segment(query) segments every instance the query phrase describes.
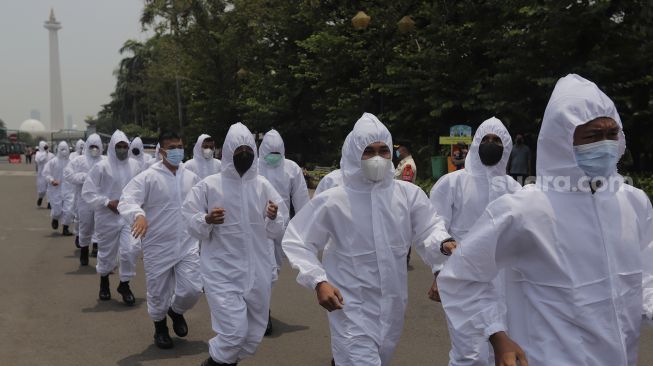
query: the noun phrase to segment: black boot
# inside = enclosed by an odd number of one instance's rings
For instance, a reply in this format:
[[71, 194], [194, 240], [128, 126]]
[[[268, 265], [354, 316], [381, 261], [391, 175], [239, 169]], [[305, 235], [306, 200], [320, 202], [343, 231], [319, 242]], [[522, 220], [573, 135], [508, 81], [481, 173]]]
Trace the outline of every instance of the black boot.
[[103, 301], [106, 301], [111, 299], [110, 286], [109, 279], [109, 275], [105, 275], [107, 276], [101, 276], [100, 288], [99, 295], [99, 299]]
[[273, 330], [271, 319], [271, 311], [269, 311], [269, 314], [268, 321], [264, 335], [265, 336], [269, 336], [272, 334]]
[[87, 247], [82, 247], [80, 253], [80, 265], [83, 266], [88, 266], [89, 262], [89, 248]]
[[74, 235], [69, 231], [69, 226], [67, 225], [63, 225], [62, 235], [65, 236], [70, 236]]
[[40, 207], [42, 203], [43, 198], [38, 198], [37, 201], [37, 206], [38, 206]]
[[219, 363], [215, 361], [210, 357], [202, 363], [201, 366], [237, 366], [237, 363], [229, 363], [231, 364], [223, 363]]
[[135, 304], [135, 298], [129, 286], [129, 281], [121, 281], [117, 289], [117, 292], [121, 294], [123, 299], [123, 301], [126, 305], [131, 306]]
[[97, 243], [93, 243], [92, 246], [91, 257], [97, 258], [98, 249], [98, 245]]
[[47, 209], [51, 209], [51, 207], [50, 203], [48, 203], [47, 208]]
[[171, 307], [170, 307], [167, 314], [172, 320], [173, 331], [177, 336], [181, 337], [185, 337], [188, 333], [188, 327], [183, 314], [179, 314], [173, 311]]
[[331, 361], [331, 366], [335, 366], [335, 362], [333, 358]]
[[52, 219], [51, 224], [52, 229], [57, 230], [59, 225], [59, 223], [57, 219]]
[[155, 327], [154, 342], [156, 346], [162, 349], [169, 349], [173, 347], [173, 343], [170, 337], [168, 329], [166, 322], [166, 318], [162, 319], [164, 320], [154, 322]]
[[79, 244], [79, 236], [76, 236], [75, 240], [75, 244], [76, 248], [81, 248], [81, 246]]

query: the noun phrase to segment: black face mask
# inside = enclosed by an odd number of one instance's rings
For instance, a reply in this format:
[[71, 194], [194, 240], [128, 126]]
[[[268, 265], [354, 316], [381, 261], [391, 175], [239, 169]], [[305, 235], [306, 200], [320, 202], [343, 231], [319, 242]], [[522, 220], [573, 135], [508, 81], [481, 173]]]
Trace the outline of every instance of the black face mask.
[[479, 146], [479, 156], [482, 163], [487, 166], [493, 166], [497, 164], [501, 160], [503, 152], [503, 146], [498, 145], [494, 143], [481, 143]]
[[140, 154], [140, 150], [138, 148], [134, 148], [132, 149], [132, 153], [134, 156], [138, 156]]
[[247, 151], [243, 151], [233, 156], [233, 160], [235, 168], [241, 177], [249, 170], [252, 165], [254, 158], [254, 153]]

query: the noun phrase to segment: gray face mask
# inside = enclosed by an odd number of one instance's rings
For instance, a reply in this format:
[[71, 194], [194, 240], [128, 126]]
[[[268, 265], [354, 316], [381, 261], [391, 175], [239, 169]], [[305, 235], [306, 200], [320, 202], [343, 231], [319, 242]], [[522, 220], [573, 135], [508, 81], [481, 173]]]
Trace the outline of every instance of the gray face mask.
[[128, 148], [116, 148], [115, 150], [117, 158], [122, 161], [126, 160], [128, 157]]

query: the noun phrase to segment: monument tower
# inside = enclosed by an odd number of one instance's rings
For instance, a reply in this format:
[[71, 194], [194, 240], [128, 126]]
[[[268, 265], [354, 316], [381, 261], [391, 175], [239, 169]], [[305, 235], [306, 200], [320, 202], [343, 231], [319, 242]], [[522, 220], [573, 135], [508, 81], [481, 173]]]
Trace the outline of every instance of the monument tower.
[[61, 23], [56, 20], [53, 9], [51, 9], [49, 19], [44, 23], [44, 27], [49, 31], [49, 61], [50, 83], [50, 129], [53, 131], [64, 129], [64, 119], [62, 93], [61, 77], [57, 31], [62, 28]]

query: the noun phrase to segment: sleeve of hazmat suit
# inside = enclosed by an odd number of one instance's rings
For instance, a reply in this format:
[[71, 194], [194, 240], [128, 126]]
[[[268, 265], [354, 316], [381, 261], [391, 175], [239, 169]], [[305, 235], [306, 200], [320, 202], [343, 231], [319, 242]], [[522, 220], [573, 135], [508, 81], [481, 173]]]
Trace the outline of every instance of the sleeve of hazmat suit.
[[208, 207], [207, 189], [205, 181], [203, 179], [191, 189], [186, 198], [183, 207], [183, 214], [187, 222], [189, 234], [197, 239], [206, 241], [210, 240], [211, 233], [215, 225], [206, 223], [205, 217], [210, 210], [213, 209]]
[[653, 209], [650, 200], [647, 200], [646, 205], [646, 210], [647, 214], [641, 225], [642, 229], [642, 239], [641, 243], [642, 249], [642, 263], [644, 264], [643, 279], [643, 313], [651, 326], [653, 319]]
[[97, 209], [98, 208], [105, 206], [109, 203], [110, 199], [106, 195], [102, 194], [100, 189], [103, 172], [103, 164], [96, 164], [89, 172], [82, 188], [82, 198], [90, 205]]
[[118, 207], [118, 210], [125, 221], [130, 225], [134, 222], [137, 216], [146, 216], [142, 206], [146, 200], [147, 192], [145, 188], [145, 180], [147, 176], [144, 172], [135, 177], [127, 184], [123, 190]]
[[87, 172], [82, 170], [77, 167], [84, 164], [86, 159], [84, 155], [80, 155], [82, 156], [77, 157], [68, 164], [64, 170], [64, 178], [69, 184], [78, 185], [82, 186], [87, 176]]
[[309, 197], [308, 192], [306, 181], [305, 181], [302, 169], [294, 162], [286, 161], [287, 164], [290, 171], [291, 177], [291, 192], [292, 202], [295, 212], [299, 212], [309, 201]]

